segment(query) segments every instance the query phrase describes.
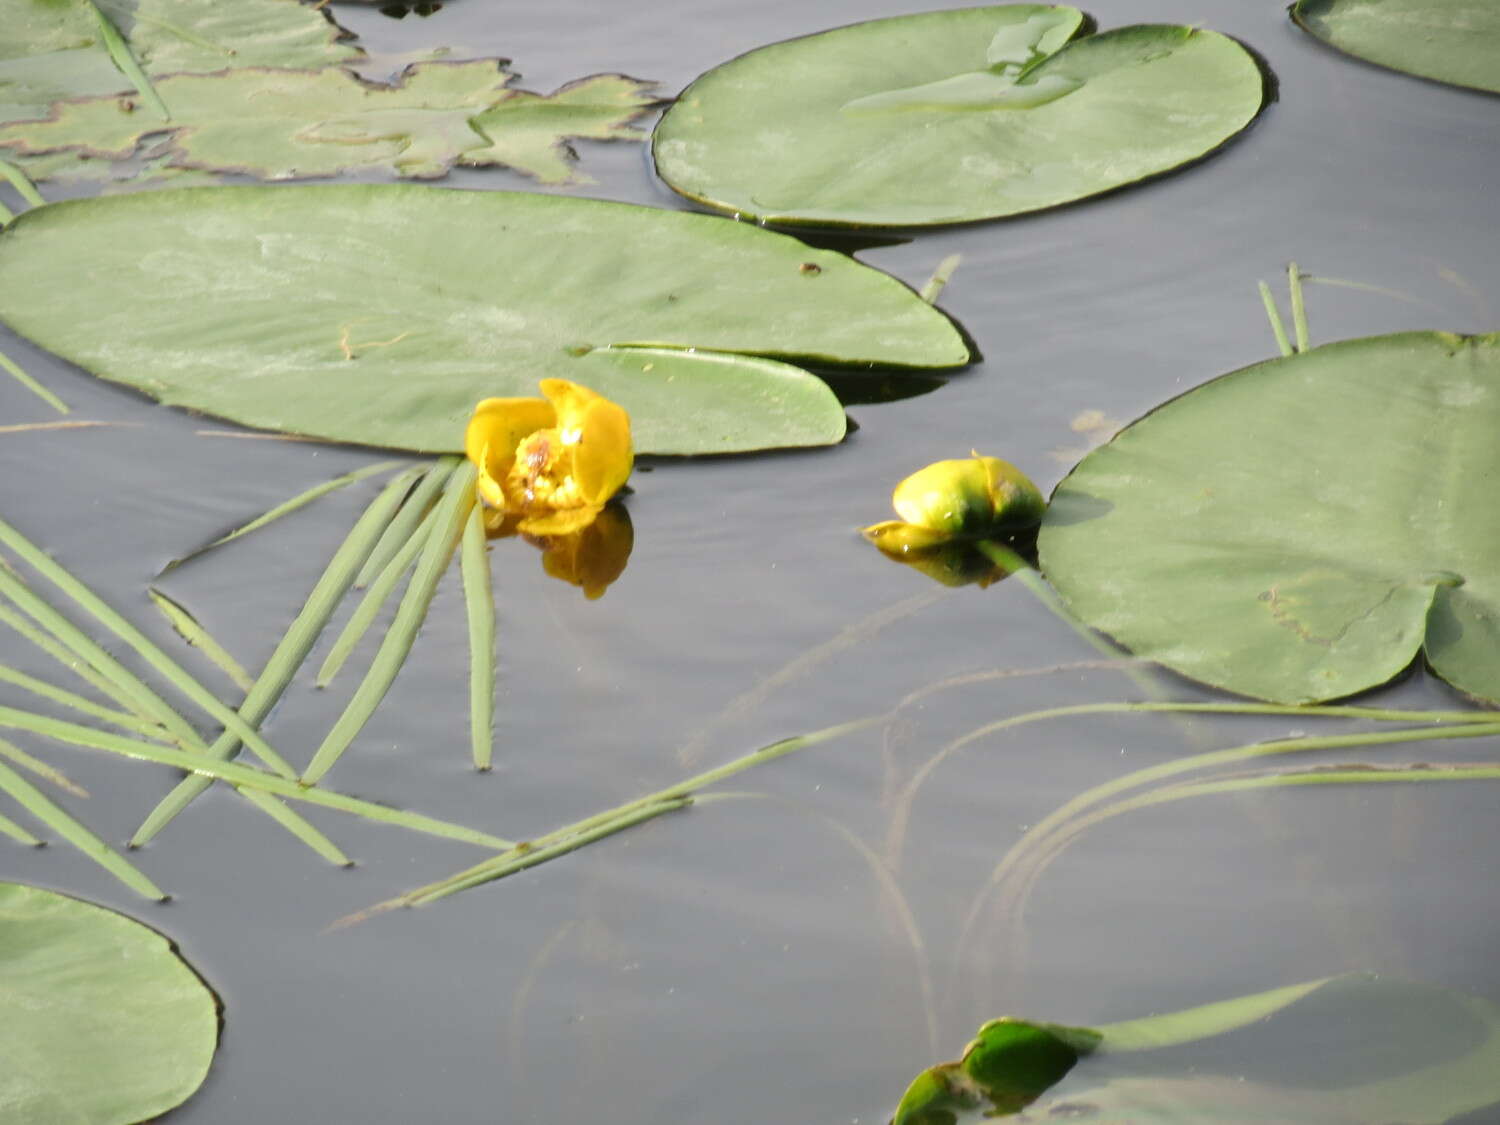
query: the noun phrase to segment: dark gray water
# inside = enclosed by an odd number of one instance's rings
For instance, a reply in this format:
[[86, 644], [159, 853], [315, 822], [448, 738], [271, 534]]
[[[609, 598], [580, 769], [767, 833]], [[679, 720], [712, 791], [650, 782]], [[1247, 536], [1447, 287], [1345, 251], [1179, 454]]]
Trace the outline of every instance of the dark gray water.
[[[1500, 329], [1500, 252], [1493, 185], [1500, 181], [1500, 101], [1367, 67], [1327, 51], [1290, 25], [1279, 2], [1111, 0], [1088, 6], [1103, 28], [1134, 22], [1192, 22], [1240, 37], [1267, 60], [1280, 100], [1222, 154], [1177, 176], [1051, 214], [930, 234], [861, 257], [917, 286], [948, 253], [964, 260], [942, 300], [987, 357], [931, 395], [849, 409], [860, 430], [835, 450], [658, 465], [634, 479], [635, 551], [624, 577], [597, 603], [542, 574], [535, 551], [513, 541], [495, 547], [501, 677], [496, 772], [478, 777], [467, 767], [467, 647], [461, 594], [452, 575], [395, 690], [328, 784], [523, 839], [782, 737], [885, 710], [910, 693], [984, 670], [1043, 670], [937, 689], [904, 709], [899, 720], [745, 774], [725, 788], [751, 796], [705, 804], [505, 882], [329, 934], [331, 920], [478, 860], [475, 850], [331, 814], [312, 814], [361, 864], [331, 870], [225, 790], [214, 790], [138, 858], [176, 901], [146, 905], [68, 848], [0, 849], [0, 876], [47, 885], [125, 910], [170, 934], [225, 999], [225, 1038], [208, 1085], [171, 1120], [187, 1123], [346, 1122], [882, 1123], [917, 1070], [957, 1053], [981, 1021], [1006, 1012], [1077, 1024], [1129, 1018], [1349, 970], [1381, 970], [1500, 1001], [1493, 861], [1500, 829], [1486, 785], [1275, 792], [1177, 803], [1102, 823], [1046, 869], [1017, 927], [987, 910], [960, 949], [962, 922], [999, 858], [1027, 826], [1079, 791], [1155, 761], [1286, 733], [1286, 722], [1100, 716], [1036, 725], [978, 740], [934, 770], [907, 809], [896, 796], [947, 742], [1009, 713], [1140, 694], [1118, 670], [1055, 668], [1097, 656], [1014, 583], [947, 591], [879, 556], [854, 530], [886, 516], [890, 486], [915, 467], [976, 448], [1017, 462], [1049, 489], [1089, 443], [1072, 423], [1089, 410], [1122, 423], [1204, 379], [1275, 354], [1254, 286], [1296, 260], [1309, 272], [1404, 293], [1309, 287], [1315, 341], [1427, 327], [1469, 333]], [[164, 561], [315, 483], [378, 458], [360, 450], [199, 435], [228, 429], [95, 382], [0, 330], [0, 347], [102, 428], [0, 435], [4, 515], [172, 647], [143, 590]], [[786, 2], [555, 0], [544, 6], [453, 0], [436, 16], [392, 21], [365, 7], [334, 5], [371, 50], [404, 51], [442, 42], [509, 58], [536, 91], [602, 70], [655, 79], [671, 94], [704, 69], [756, 45], [856, 20], [948, 6], [912, 0]], [[371, 488], [355, 487], [181, 571], [165, 582], [248, 666], [263, 661]], [[162, 771], [64, 749], [53, 756], [96, 794], [80, 812], [109, 838], [123, 840], [171, 781]], [[673, 207], [636, 144], [583, 145], [584, 194]], [[269, 734], [291, 756], [308, 754], [353, 688], [349, 674], [326, 696], [300, 684], [275, 715]], [[1375, 697], [1392, 705], [1451, 706], [1451, 696], [1420, 673]], [[0, 425], [52, 420], [46, 406], [0, 377]], [[508, 173], [463, 173], [460, 187], [531, 188]], [[50, 676], [42, 660], [6, 638], [5, 659]], [[1433, 755], [1397, 746], [1359, 758], [1399, 763]], [[1443, 759], [1494, 759], [1493, 745], [1449, 747]], [[1177, 699], [1208, 694], [1173, 682]]]

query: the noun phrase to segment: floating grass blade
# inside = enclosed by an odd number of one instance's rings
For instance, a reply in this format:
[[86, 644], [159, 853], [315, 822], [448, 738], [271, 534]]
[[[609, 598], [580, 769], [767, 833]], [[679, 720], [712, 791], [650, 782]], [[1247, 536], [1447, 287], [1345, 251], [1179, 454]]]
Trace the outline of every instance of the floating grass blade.
[[190, 645], [198, 649], [238, 687], [247, 692], [252, 688], [254, 681], [244, 669], [207, 631], [186, 608], [152, 586], [147, 592], [152, 601], [172, 625], [175, 631]]
[[[65, 414], [70, 413], [70, 408], [57, 396], [41, 384], [5, 354], [0, 352], [0, 369], [4, 370], [30, 391], [60, 413]], [[6, 210], [3, 222], [8, 222], [15, 217]], [[0, 211], [5, 210], [0, 206]]]
[[0, 519], [0, 541], [9, 545], [30, 565], [109, 630], [133, 648], [141, 657], [174, 686], [237, 737], [270, 768], [289, 777], [296, 774], [276, 750], [243, 718], [205, 688], [138, 629], [104, 602], [63, 567], [29, 541], [5, 520]]
[[1286, 328], [1272, 292], [1266, 282], [1262, 281], [1258, 283], [1260, 295], [1281, 355], [1285, 358], [1295, 353], [1287, 334]]
[[44, 847], [45, 842], [15, 822], [0, 814], [0, 833], [26, 846], [35, 847]]
[[425, 473], [390, 524], [356, 577], [355, 587], [364, 589], [375, 576], [383, 572], [389, 563], [407, 542], [427, 513], [433, 501], [459, 462], [457, 457], [439, 458]]
[[411, 649], [440, 580], [449, 563], [471, 509], [476, 502], [474, 489], [475, 467], [465, 461], [450, 477], [416, 570], [372, 664], [347, 707], [313, 757], [302, 777], [303, 784], [316, 784], [336, 762], [371, 717], [394, 680]]
[[74, 796], [85, 799], [89, 797], [88, 792], [54, 767], [32, 756], [6, 740], [0, 738], [0, 755], [7, 758], [24, 769], [64, 790]]
[[133, 704], [158, 723], [175, 739], [187, 744], [197, 740], [197, 733], [178, 712], [133, 673], [23, 583], [6, 570], [0, 570], [0, 594], [7, 598], [64, 646], [86, 662], [128, 696]]
[[[258, 725], [284, 692], [349, 587], [355, 573], [420, 469], [412, 468], [389, 481], [356, 522], [336, 552], [243, 701], [239, 713], [243, 721]], [[205, 776], [191, 776], [182, 780], [151, 812], [132, 838], [134, 847], [146, 843], [211, 784]], [[207, 749], [208, 756], [221, 761], [232, 757], [241, 741], [227, 730]]]
[[129, 887], [146, 897], [159, 900], [168, 896], [131, 863], [80, 822], [7, 765], [0, 763], [0, 787], [32, 814]]
[[141, 718], [146, 718], [147, 712], [126, 692], [52, 637], [34, 626], [19, 614], [0, 604], [0, 621], [89, 684], [102, 694], [112, 699], [123, 708]]
[[475, 768], [482, 771], [491, 770], [494, 724], [495, 659], [494, 654], [496, 610], [489, 562], [484, 514], [477, 503], [471, 510], [464, 529], [461, 553], [461, 563], [467, 613], [471, 660], [470, 675], [470, 709], [472, 754]]
[[7, 225], [15, 220], [16, 214], [11, 210], [0, 200], [0, 227]]
[[775, 742], [666, 788], [570, 824], [529, 841], [514, 844], [508, 850], [456, 874], [381, 903], [335, 924], [347, 924], [396, 907], [418, 905], [535, 866], [649, 819], [687, 806], [700, 790], [749, 769], [887, 720], [888, 713], [880, 713]]
[[94, 0], [83, 0], [94, 14], [103, 43], [116, 67], [130, 80], [141, 96], [164, 121], [171, 121], [171, 114], [134, 56], [120, 32], [98, 7]]
[[46, 201], [32, 181], [20, 167], [8, 161], [0, 160], [0, 177], [8, 181], [25, 202], [32, 206], [44, 206]]
[[392, 460], [365, 467], [317, 485], [278, 505], [240, 527], [178, 558], [172, 560], [160, 571], [159, 577], [210, 551], [259, 529], [303, 507], [321, 497], [355, 482], [394, 468], [403, 462]]
[[515, 842], [488, 833], [327, 790], [308, 787], [268, 772], [228, 761], [216, 761], [207, 756], [131, 739], [11, 707], [0, 706], [0, 728], [20, 729], [76, 745], [161, 764], [280, 796], [365, 817], [372, 820], [501, 851], [517, 847]]
[[430, 535], [436, 516], [434, 509], [422, 522], [369, 587], [332, 646], [318, 673], [316, 681], [318, 687], [326, 689], [373, 623], [405, 572], [413, 565]]
[[1309, 350], [1309, 328], [1306, 313], [1300, 272], [1295, 262], [1288, 265], [1288, 281], [1294, 328], [1296, 339], [1296, 351], [1300, 353]]
[[304, 818], [292, 810], [277, 796], [240, 785], [235, 790], [271, 817], [315, 852], [334, 865], [346, 867], [353, 866], [353, 862], [336, 844]]
[[934, 304], [962, 261], [962, 254], [953, 254], [944, 258], [938, 265], [929, 279], [919, 292], [921, 299], [930, 305]]
[[100, 705], [86, 698], [4, 665], [0, 665], [0, 682], [9, 683], [40, 697], [48, 699], [70, 709], [118, 727], [149, 737], [164, 737], [165, 733], [158, 724], [130, 714], [121, 713]]

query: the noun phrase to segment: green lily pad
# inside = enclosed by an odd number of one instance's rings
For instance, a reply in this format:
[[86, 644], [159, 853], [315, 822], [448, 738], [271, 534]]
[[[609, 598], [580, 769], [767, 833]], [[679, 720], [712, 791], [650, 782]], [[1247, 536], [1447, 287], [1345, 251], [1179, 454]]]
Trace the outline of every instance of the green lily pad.
[[1242, 46], [1218, 33], [1175, 26], [1134, 26], [1082, 37], [1084, 15], [1070, 6], [1008, 5], [933, 12], [866, 22], [758, 49], [713, 69], [692, 83], [657, 125], [652, 146], [658, 172], [675, 191], [703, 203], [768, 222], [836, 226], [914, 226], [988, 219], [1058, 206], [1172, 170], [1207, 154], [1247, 126], [1263, 105], [1264, 83], [1256, 63]]
[[[396, 86], [370, 85], [342, 67], [302, 70], [256, 68], [167, 76], [153, 85], [173, 116], [167, 123], [142, 110], [135, 98], [114, 94], [57, 103], [47, 119], [15, 122], [0, 128], [0, 149], [28, 155], [70, 152], [95, 159], [95, 168], [136, 157], [146, 145], [156, 152], [166, 141], [168, 167], [245, 174], [268, 179], [304, 178], [378, 169], [413, 178], [443, 177], [455, 163], [471, 166], [506, 165], [551, 184], [575, 178], [564, 138], [641, 139], [628, 124], [657, 104], [649, 83], [617, 75], [599, 75], [573, 83], [549, 97], [507, 87], [514, 76], [492, 60], [432, 62], [409, 66]], [[70, 169], [67, 163], [56, 169], [40, 168], [34, 179]], [[145, 174], [159, 174], [155, 164]]]
[[1377, 65], [1445, 83], [1500, 93], [1500, 7], [1489, 0], [1299, 0], [1290, 7], [1291, 17], [1306, 31], [1337, 49]]
[[0, 1120], [37, 1125], [126, 1125], [154, 1118], [187, 1100], [203, 1082], [218, 1044], [218, 1015], [215, 997], [161, 934], [110, 910], [30, 886], [0, 882], [0, 1006], [6, 1014], [0, 1026]]
[[[119, 30], [147, 75], [221, 70], [231, 66], [321, 67], [361, 58], [363, 52], [343, 41], [348, 35], [330, 20], [323, 10], [292, 0], [142, 0], [97, 0], [99, 7]], [[0, 0], [0, 26], [6, 30], [0, 45], [0, 122], [44, 116], [54, 101], [74, 97], [133, 92], [130, 81], [112, 63], [89, 5], [73, 0]]]
[[1332, 344], [1237, 371], [1195, 389], [1142, 418], [1086, 457], [1056, 489], [1038, 540], [1042, 567], [1074, 613], [1133, 652], [1202, 682], [1283, 704], [1324, 701], [1378, 686], [1405, 669], [1421, 651], [1436, 674], [1470, 696], [1500, 702], [1500, 525], [1495, 518], [1491, 486], [1500, 472], [1500, 336], [1462, 337], [1438, 333], [1408, 333]]
[[[451, 191], [403, 185], [333, 185], [291, 189], [256, 187], [185, 189], [60, 203], [30, 210], [0, 233], [0, 319], [46, 348], [104, 378], [131, 385], [160, 400], [258, 427], [342, 441], [431, 452], [458, 451], [471, 407], [485, 396], [535, 396], [538, 379], [556, 376], [598, 388], [630, 410], [641, 452], [712, 453], [838, 441], [843, 426], [842, 409], [812, 376], [743, 355], [839, 364], [937, 368], [963, 365], [970, 355], [955, 325], [898, 281], [834, 252], [814, 250], [789, 237], [708, 216], [535, 194]], [[626, 346], [685, 353], [631, 363]]]

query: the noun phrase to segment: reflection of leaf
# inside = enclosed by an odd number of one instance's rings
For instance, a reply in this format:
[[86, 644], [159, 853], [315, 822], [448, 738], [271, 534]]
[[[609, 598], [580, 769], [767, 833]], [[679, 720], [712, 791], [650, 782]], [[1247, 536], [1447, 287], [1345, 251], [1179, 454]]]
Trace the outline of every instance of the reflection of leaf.
[[1308, 32], [1338, 49], [1381, 66], [1459, 86], [1500, 92], [1500, 6], [1488, 0], [1298, 0], [1290, 7], [1292, 18]]
[[1263, 80], [1248, 51], [1218, 33], [1171, 26], [1136, 26], [1078, 38], [1084, 18], [1075, 8], [1017, 4], [924, 13], [862, 23], [761, 48], [721, 65], [693, 82], [659, 124], [652, 144], [658, 170], [672, 188], [695, 200], [766, 221], [831, 225], [908, 226], [984, 219], [1052, 207], [1169, 171], [1208, 153], [1248, 125], [1263, 104]]
[[0, 1025], [0, 1118], [14, 1122], [131, 1122], [152, 1119], [185, 1101], [204, 1080], [218, 1041], [216, 1000], [163, 936], [117, 913], [44, 890], [12, 883], [0, 883], [0, 999], [6, 1014]]
[[486, 397], [531, 396], [539, 377], [569, 378], [627, 407], [638, 452], [709, 453], [837, 442], [843, 435], [843, 411], [825, 385], [789, 364], [725, 353], [816, 357], [820, 362], [937, 368], [965, 364], [970, 353], [952, 323], [896, 280], [848, 259], [754, 227], [707, 216], [529, 193], [445, 191], [405, 185], [338, 185], [289, 190], [251, 187], [164, 191], [54, 204], [24, 214], [0, 236], [0, 315], [15, 329], [99, 375], [135, 386], [154, 397], [252, 425], [345, 441], [431, 451], [456, 450], [475, 403]]
[[[1076, 1116], [1093, 1121], [1148, 1121], [1162, 1125], [1260, 1125], [1267, 1122], [1295, 1122], [1299, 1125], [1368, 1125], [1395, 1121], [1407, 1125], [1438, 1125], [1500, 1101], [1500, 1008], [1485, 1000], [1427, 985], [1369, 974], [1352, 974], [1328, 980], [1273, 1016], [1228, 1035], [1175, 1050], [1112, 1059], [1101, 1054], [1086, 1073], [1038, 1111], [1039, 1118]], [[1100, 1028], [1107, 1048], [1110, 1029]], [[1083, 1080], [1103, 1079], [1090, 1088]]]
[[1500, 336], [1464, 338], [1436, 333], [1411, 333], [1337, 343], [1244, 369], [1202, 386], [1146, 416], [1084, 459], [1056, 491], [1039, 540], [1042, 565], [1074, 612], [1136, 653], [1201, 681], [1281, 703], [1327, 700], [1376, 686], [1403, 670], [1420, 651], [1439, 675], [1469, 695], [1500, 700], [1500, 578], [1492, 563], [1500, 547], [1490, 491], [1500, 460], [1492, 435], [1500, 424]]
[[1086, 1029], [1005, 1019], [986, 1024], [961, 1060], [926, 1070], [909, 1088], [895, 1115], [894, 1125], [975, 1125], [987, 1118], [1016, 1114], [1066, 1077], [1066, 1085], [1021, 1119], [1240, 1125], [1293, 1121], [1303, 1125], [1370, 1125], [1374, 1122], [1433, 1125], [1500, 1101], [1500, 1007], [1432, 986], [1367, 974], [1351, 974], [1298, 984], [1191, 1009]]
[[626, 125], [653, 103], [645, 83], [604, 74], [572, 84], [550, 98], [505, 88], [513, 77], [490, 59], [456, 63], [435, 62], [412, 65], [394, 86], [370, 85], [338, 66], [316, 70], [237, 69], [213, 74], [186, 74], [157, 79], [154, 86], [173, 114], [168, 125], [140, 111], [135, 98], [112, 95], [59, 103], [48, 120], [19, 122], [0, 129], [0, 144], [30, 155], [66, 150], [120, 161], [135, 155], [144, 142], [169, 136], [170, 166], [280, 178], [325, 176], [376, 167], [409, 177], [442, 177], [453, 164], [480, 165], [506, 164], [550, 182], [565, 182], [572, 174], [563, 137], [619, 138], [636, 136]]

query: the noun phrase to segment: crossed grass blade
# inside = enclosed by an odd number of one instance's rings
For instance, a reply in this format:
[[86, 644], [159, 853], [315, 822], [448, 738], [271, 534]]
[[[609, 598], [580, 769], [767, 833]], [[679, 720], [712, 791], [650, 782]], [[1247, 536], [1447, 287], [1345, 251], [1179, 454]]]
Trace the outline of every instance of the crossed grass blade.
[[317, 675], [316, 681], [318, 688], [327, 688], [376, 619], [403, 576], [415, 563], [430, 535], [437, 513], [434, 509], [421, 522], [368, 588], [331, 647]]
[[515, 842], [484, 832], [370, 801], [319, 788], [308, 787], [266, 771], [228, 761], [216, 761], [204, 755], [136, 740], [11, 707], [0, 706], [0, 728], [21, 729], [75, 745], [160, 764], [288, 798], [361, 816], [368, 819], [500, 851], [516, 847]]
[[[361, 515], [341, 544], [239, 707], [241, 721], [258, 725], [281, 697], [349, 587], [355, 574], [421, 468], [415, 466], [391, 479]], [[211, 779], [201, 774], [184, 778], [150, 813], [131, 839], [132, 846], [139, 846], [149, 841], [211, 784]], [[242, 741], [227, 729], [206, 751], [208, 757], [222, 761], [231, 758]]]
[[160, 900], [168, 896], [137, 868], [94, 833], [6, 764], [0, 761], [0, 787], [38, 819], [71, 843], [83, 854], [108, 871], [124, 884], [145, 897]]
[[74, 693], [7, 666], [0, 665], [0, 682], [9, 683], [32, 694], [114, 726], [150, 737], [166, 737], [160, 725], [134, 715], [112, 710]]
[[471, 507], [476, 503], [474, 487], [475, 468], [466, 461], [453, 472], [446, 485], [415, 572], [371, 666], [344, 711], [314, 755], [301, 780], [306, 785], [316, 784], [333, 766], [374, 713], [405, 661], [460, 537]]
[[138, 655], [176, 688], [239, 739], [269, 767], [284, 776], [293, 777], [295, 772], [276, 750], [241, 716], [202, 685], [137, 628], [104, 602], [69, 572], [4, 520], [0, 518], [0, 541], [8, 545], [30, 565], [106, 628], [135, 650]]
[[0, 603], [0, 624], [4, 624], [56, 661], [74, 673], [102, 695], [115, 701], [122, 709], [156, 729], [160, 729], [133, 697], [95, 669], [88, 662], [14, 611]]
[[457, 465], [457, 458], [444, 457], [433, 463], [413, 489], [400, 510], [382, 535], [355, 579], [356, 588], [363, 589], [382, 572], [407, 542], [429, 511], [433, 502]]

